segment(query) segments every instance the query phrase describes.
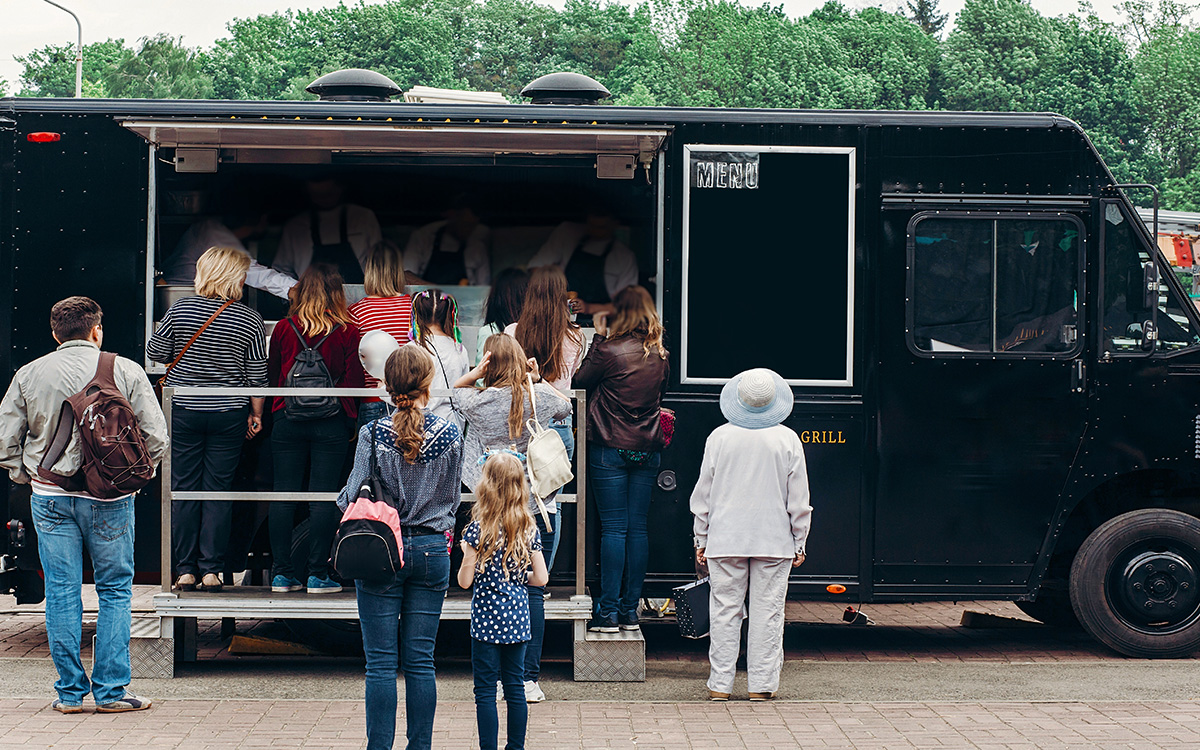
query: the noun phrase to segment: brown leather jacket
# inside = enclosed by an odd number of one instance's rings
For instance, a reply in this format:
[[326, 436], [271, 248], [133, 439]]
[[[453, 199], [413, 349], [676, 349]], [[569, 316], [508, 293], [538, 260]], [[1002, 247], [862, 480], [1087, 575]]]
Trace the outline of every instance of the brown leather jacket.
[[659, 412], [669, 373], [669, 363], [654, 353], [646, 357], [640, 337], [626, 334], [610, 341], [597, 334], [584, 360], [572, 379], [572, 387], [588, 391], [587, 418], [587, 440], [618, 449], [649, 451], [663, 448]]

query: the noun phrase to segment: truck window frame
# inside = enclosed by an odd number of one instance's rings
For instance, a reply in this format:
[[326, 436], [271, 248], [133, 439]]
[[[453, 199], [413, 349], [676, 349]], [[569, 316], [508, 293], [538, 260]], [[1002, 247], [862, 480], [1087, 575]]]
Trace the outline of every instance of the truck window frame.
[[792, 386], [853, 388], [854, 384], [855, 285], [856, 281], [855, 267], [856, 225], [857, 147], [757, 145], [751, 144], [718, 144], [684, 143], [682, 147], [682, 216], [680, 348], [680, 383], [684, 385], [725, 385], [731, 378], [697, 376], [689, 374], [689, 360], [690, 246], [691, 156], [693, 152], [796, 153], [845, 155], [847, 159], [848, 179], [847, 243], [846, 254], [847, 271], [845, 344], [846, 348], [845, 377], [840, 379], [808, 379], [788, 378], [785, 373], [780, 373], [786, 383]]
[[[1116, 197], [1104, 197], [1099, 202], [1099, 217], [1100, 235], [1098, 239], [1099, 254], [1098, 271], [1099, 278], [1097, 307], [1099, 323], [1098, 350], [1101, 361], [1124, 359], [1166, 358], [1195, 352], [1200, 346], [1200, 342], [1177, 349], [1167, 350], [1161, 348], [1161, 340], [1151, 351], [1108, 350], [1104, 334], [1104, 317], [1107, 311], [1105, 293], [1108, 223], [1106, 219], [1107, 206], [1116, 205], [1124, 220], [1130, 224], [1149, 260], [1154, 262], [1158, 271], [1160, 285], [1165, 285], [1187, 304], [1179, 306], [1195, 332], [1200, 330], [1200, 312], [1174, 272], [1173, 268], [1156, 243], [1151, 240], [1152, 230], [1137, 212], [1126, 201]], [[1161, 319], [1166, 312], [1158, 308], [1157, 318]]]
[[[906, 234], [905, 345], [914, 356], [926, 359], [1028, 359], [1067, 360], [1076, 358], [1083, 352], [1086, 327], [1085, 280], [1088, 236], [1085, 223], [1076, 214], [1051, 209], [1039, 211], [994, 211], [944, 210], [931, 209], [918, 212], [907, 223]], [[1013, 351], [931, 351], [920, 348], [915, 341], [915, 318], [914, 313], [916, 229], [921, 222], [933, 218], [938, 219], [1036, 221], [1068, 221], [1076, 226], [1080, 240], [1077, 250], [1077, 272], [1075, 282], [1076, 300], [1076, 336], [1073, 348], [1059, 352]], [[995, 317], [995, 290], [993, 286], [992, 307], [993, 321]]]

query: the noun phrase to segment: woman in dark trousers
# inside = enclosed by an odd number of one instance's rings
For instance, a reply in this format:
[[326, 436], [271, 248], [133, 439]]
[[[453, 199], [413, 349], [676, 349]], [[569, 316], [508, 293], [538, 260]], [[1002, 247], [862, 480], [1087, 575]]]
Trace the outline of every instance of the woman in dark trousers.
[[598, 632], [639, 629], [637, 610], [648, 561], [647, 519], [651, 493], [660, 464], [663, 441], [659, 409], [669, 373], [668, 354], [662, 343], [663, 329], [649, 293], [641, 287], [630, 286], [616, 296], [611, 323], [603, 313], [595, 318], [597, 336], [573, 380], [573, 386], [588, 391], [588, 456], [591, 484], [600, 520], [601, 546], [601, 585], [589, 631]]
[[[272, 332], [268, 368], [272, 386], [285, 387], [289, 376], [305, 347], [318, 351], [335, 387], [363, 387], [364, 375], [358, 355], [359, 334], [346, 307], [342, 277], [332, 265], [317, 263], [307, 269], [293, 290], [290, 316], [277, 324]], [[273, 398], [272, 454], [274, 461], [274, 489], [278, 492], [299, 492], [307, 469], [309, 492], [334, 492], [342, 488], [342, 470], [352, 438], [356, 409], [353, 397], [285, 398]], [[272, 554], [272, 592], [306, 591], [311, 594], [340, 592], [343, 588], [329, 576], [330, 548], [339, 517], [333, 501], [309, 502], [307, 587], [296, 577], [292, 561], [293, 531], [296, 502], [272, 502], [269, 512], [269, 525]]]
[[[257, 312], [239, 302], [251, 258], [240, 250], [214, 246], [196, 261], [195, 296], [181, 299], [169, 308], [147, 345], [147, 356], [154, 361], [172, 364], [163, 385], [206, 387], [265, 387], [267, 383], [267, 356], [263, 319]], [[178, 396], [173, 400], [171, 422], [171, 491], [229, 492], [244, 442], [261, 432], [264, 399], [241, 396]], [[198, 584], [209, 591], [221, 590], [233, 505], [227, 501], [173, 501], [171, 531], [177, 590], [193, 590]]]
[[385, 385], [395, 410], [391, 416], [372, 421], [360, 428], [353, 470], [337, 502], [345, 510], [369, 476], [372, 443], [375, 451], [378, 476], [384, 489], [395, 500], [402, 529], [404, 564], [394, 577], [383, 581], [356, 581], [358, 610], [366, 658], [365, 706], [368, 750], [391, 750], [394, 741], [397, 705], [397, 668], [403, 662], [404, 670], [408, 750], [430, 749], [437, 697], [434, 661], [434, 647], [450, 572], [448, 539], [461, 498], [460, 489], [464, 445], [457, 425], [425, 410], [434, 376], [433, 357], [422, 347], [404, 346], [391, 354], [385, 368]]

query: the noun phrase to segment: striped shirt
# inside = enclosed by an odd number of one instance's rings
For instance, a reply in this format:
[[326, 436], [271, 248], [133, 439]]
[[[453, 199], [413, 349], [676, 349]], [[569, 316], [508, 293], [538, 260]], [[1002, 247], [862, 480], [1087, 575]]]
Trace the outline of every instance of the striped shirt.
[[[259, 313], [238, 302], [234, 302], [198, 337], [166, 379], [165, 386], [232, 387], [267, 387], [267, 352], [263, 319]], [[169, 308], [147, 345], [147, 355], [151, 360], [166, 364], [172, 362], [189, 340], [222, 304], [222, 300], [197, 296], [180, 299]], [[224, 411], [243, 408], [249, 403], [247, 396], [179, 396], [174, 399], [174, 406], [196, 411]]]
[[[412, 297], [406, 293], [396, 297], [365, 297], [349, 307], [352, 321], [358, 329], [361, 336], [371, 331], [381, 330], [393, 336], [401, 346], [410, 341], [412, 322]], [[382, 383], [367, 374], [365, 383], [369, 387], [382, 387]], [[364, 402], [377, 402], [379, 397], [364, 398]]]

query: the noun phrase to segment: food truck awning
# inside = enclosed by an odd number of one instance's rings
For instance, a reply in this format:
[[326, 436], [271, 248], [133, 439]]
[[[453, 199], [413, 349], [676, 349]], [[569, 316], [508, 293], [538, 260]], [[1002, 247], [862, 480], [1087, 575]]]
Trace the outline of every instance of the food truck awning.
[[239, 121], [184, 121], [168, 118], [121, 119], [120, 124], [159, 147], [212, 148], [258, 151], [272, 150], [368, 153], [425, 153], [478, 155], [523, 154], [620, 155], [636, 157], [642, 164], [651, 161], [670, 133], [670, 127], [632, 127], [578, 124], [484, 124], [279, 121], [265, 122]]

